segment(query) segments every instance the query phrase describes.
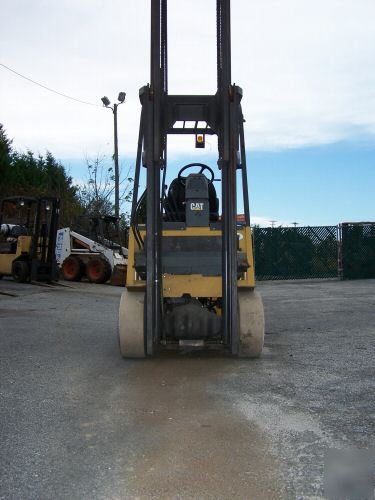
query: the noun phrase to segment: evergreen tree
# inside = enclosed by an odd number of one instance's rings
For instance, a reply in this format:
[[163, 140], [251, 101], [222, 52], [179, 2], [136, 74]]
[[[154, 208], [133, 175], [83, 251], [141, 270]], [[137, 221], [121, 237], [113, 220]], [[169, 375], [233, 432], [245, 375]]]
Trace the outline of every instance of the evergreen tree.
[[45, 156], [39, 155], [36, 157], [33, 152], [29, 151], [23, 152], [17, 152], [12, 147], [12, 142], [7, 136], [4, 128], [0, 123], [0, 197], [23, 195], [26, 196], [48, 196], [60, 198], [61, 207], [60, 216], [60, 225], [69, 225], [73, 219], [83, 211], [83, 207], [79, 199], [77, 187], [73, 185], [73, 180], [67, 173], [64, 167], [59, 161], [55, 159], [52, 153], [48, 151]]
[[11, 157], [12, 146], [12, 142], [7, 136], [4, 127], [0, 122], [0, 197], [4, 196], [5, 188], [6, 184], [7, 186], [8, 181], [8, 177], [10, 169]]

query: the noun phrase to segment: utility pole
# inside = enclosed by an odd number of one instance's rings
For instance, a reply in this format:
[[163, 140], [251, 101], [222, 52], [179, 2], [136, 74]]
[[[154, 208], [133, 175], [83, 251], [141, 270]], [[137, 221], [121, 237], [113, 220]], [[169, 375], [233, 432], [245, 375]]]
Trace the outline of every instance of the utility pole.
[[117, 109], [119, 105], [125, 102], [126, 92], [120, 92], [118, 96], [118, 103], [114, 103], [113, 107], [110, 106], [111, 103], [107, 96], [102, 97], [102, 101], [104, 106], [112, 110], [114, 119], [114, 171], [115, 193], [115, 217], [119, 218], [120, 214], [120, 198], [119, 194], [120, 176], [119, 169], [118, 146], [118, 134], [117, 113]]
[[116, 102], [113, 107], [114, 125], [114, 162], [115, 170], [114, 174], [115, 186], [115, 217], [119, 218], [120, 209], [119, 194], [119, 171], [118, 148], [118, 138], [117, 115], [117, 111], [118, 105]]

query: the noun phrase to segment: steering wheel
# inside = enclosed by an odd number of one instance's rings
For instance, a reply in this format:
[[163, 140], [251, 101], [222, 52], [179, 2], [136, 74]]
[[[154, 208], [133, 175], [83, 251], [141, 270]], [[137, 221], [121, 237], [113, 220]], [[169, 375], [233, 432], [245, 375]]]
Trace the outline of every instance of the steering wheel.
[[214, 180], [214, 172], [211, 167], [205, 164], [201, 163], [190, 163], [181, 168], [178, 174], [178, 178], [179, 182], [183, 185], [185, 185], [185, 181], [186, 177], [182, 177], [182, 173], [186, 170], [192, 167], [201, 167], [200, 171], [199, 172], [200, 174], [204, 172], [206, 170], [208, 170], [212, 178], [208, 179], [208, 183], [211, 184]]

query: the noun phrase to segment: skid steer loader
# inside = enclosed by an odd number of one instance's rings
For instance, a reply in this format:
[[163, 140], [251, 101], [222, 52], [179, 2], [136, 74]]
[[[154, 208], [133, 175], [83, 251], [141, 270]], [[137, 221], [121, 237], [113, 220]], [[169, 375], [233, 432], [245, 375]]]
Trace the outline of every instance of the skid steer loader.
[[[261, 296], [255, 291], [254, 268], [250, 223], [243, 118], [241, 106], [242, 89], [231, 83], [230, 0], [217, 0], [217, 92], [213, 95], [172, 95], [168, 93], [167, 56], [167, 0], [151, 0], [151, 83], [140, 90], [140, 100], [142, 105], [128, 250], [128, 264], [126, 289], [121, 298], [119, 316], [119, 343], [122, 356], [132, 358], [152, 356], [165, 349], [220, 349], [237, 356], [258, 357], [262, 351], [264, 335], [264, 317]], [[189, 163], [181, 168], [176, 178], [166, 188], [167, 156], [167, 137], [172, 134], [192, 134], [197, 148], [204, 148], [206, 135], [216, 135], [218, 139], [218, 167], [221, 179], [215, 179], [214, 169], [203, 163]], [[244, 212], [244, 224], [237, 224], [237, 199], [241, 195]], [[138, 190], [142, 163], [146, 174], [146, 191], [139, 196]], [[221, 208], [214, 183], [219, 181], [221, 194]], [[241, 189], [237, 189], [237, 172], [239, 176]], [[141, 218], [146, 213], [145, 224]]]
[[81, 216], [73, 229], [69, 227], [59, 229], [57, 233], [56, 250], [56, 259], [65, 280], [72, 281], [79, 281], [85, 276], [93, 283], [106, 283], [109, 279], [112, 285], [125, 286], [127, 258], [127, 249], [123, 246], [118, 218], [111, 216]]

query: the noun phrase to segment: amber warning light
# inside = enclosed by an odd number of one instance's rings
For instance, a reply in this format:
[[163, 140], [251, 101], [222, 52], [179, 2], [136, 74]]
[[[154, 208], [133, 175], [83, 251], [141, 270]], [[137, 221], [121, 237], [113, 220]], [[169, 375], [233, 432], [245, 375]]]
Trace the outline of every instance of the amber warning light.
[[205, 136], [202, 134], [197, 134], [195, 138], [195, 147], [198, 148], [205, 148]]

